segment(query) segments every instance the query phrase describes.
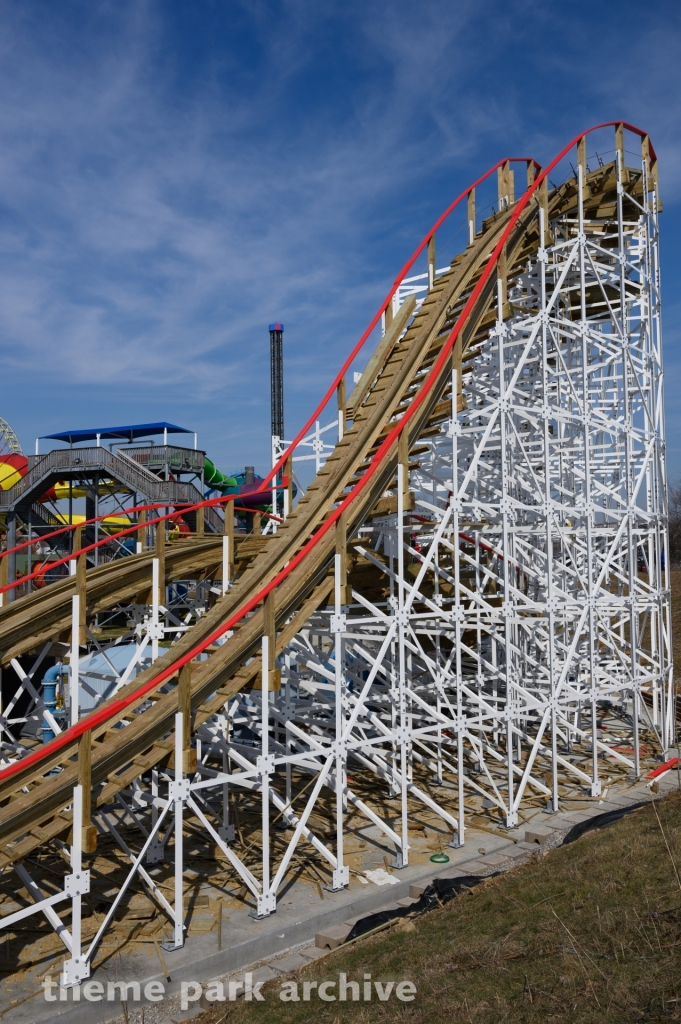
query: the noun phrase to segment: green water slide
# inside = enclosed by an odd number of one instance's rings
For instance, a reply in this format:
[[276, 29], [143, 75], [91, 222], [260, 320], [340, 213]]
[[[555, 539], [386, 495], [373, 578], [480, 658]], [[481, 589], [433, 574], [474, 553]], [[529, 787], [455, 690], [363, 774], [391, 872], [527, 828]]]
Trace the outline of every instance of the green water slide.
[[205, 486], [211, 489], [219, 490], [225, 493], [235, 493], [238, 488], [238, 480], [233, 476], [228, 476], [219, 471], [209, 458], [206, 456], [204, 466], [204, 480]]

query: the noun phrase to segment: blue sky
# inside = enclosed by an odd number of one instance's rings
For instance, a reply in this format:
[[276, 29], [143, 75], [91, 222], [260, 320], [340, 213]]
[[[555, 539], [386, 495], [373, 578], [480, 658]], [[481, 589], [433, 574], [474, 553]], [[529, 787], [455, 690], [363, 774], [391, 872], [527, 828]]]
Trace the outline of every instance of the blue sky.
[[68, 428], [163, 419], [198, 429], [200, 444], [225, 471], [252, 463], [265, 470], [269, 448], [268, 322], [285, 322], [286, 434], [300, 426], [377, 307], [403, 261], [450, 200], [497, 159], [511, 154], [532, 155], [545, 164], [575, 133], [599, 121], [622, 118], [648, 129], [660, 157], [669, 450], [671, 477], [681, 477], [681, 307], [678, 285], [681, 262], [681, 4], [672, 2], [493, 0], [318, 2], [310, 0], [59, 0], [0, 0], [0, 415], [11, 422], [29, 452], [37, 435]]

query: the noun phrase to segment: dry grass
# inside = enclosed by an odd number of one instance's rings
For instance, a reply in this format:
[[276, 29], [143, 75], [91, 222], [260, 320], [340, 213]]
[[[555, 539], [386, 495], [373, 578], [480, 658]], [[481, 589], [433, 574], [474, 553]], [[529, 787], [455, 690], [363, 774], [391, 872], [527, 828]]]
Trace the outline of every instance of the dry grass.
[[364, 940], [298, 973], [296, 980], [337, 979], [339, 970], [361, 983], [365, 972], [380, 981], [407, 979], [417, 984], [417, 996], [413, 1002], [363, 1003], [281, 1002], [278, 982], [268, 989], [265, 1003], [222, 1004], [220, 1011], [205, 1014], [205, 1021], [278, 1022], [407, 1021], [411, 1022], [474, 1021], [478, 1024], [529, 1022], [608, 1022], [681, 1020], [681, 889], [672, 859], [681, 866], [681, 793], [631, 814], [610, 828], [588, 835], [540, 860], [493, 880], [416, 921], [415, 931], [393, 931]]

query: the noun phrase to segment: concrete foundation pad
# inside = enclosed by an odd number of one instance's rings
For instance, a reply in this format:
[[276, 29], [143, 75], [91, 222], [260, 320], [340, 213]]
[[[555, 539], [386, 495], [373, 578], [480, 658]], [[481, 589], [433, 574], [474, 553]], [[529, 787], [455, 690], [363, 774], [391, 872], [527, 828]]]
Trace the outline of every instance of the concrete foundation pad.
[[471, 873], [469, 869], [469, 861], [459, 867], [453, 867], [443, 868], [433, 875], [433, 878], [444, 879], [452, 879], [465, 876]]
[[512, 846], [504, 849], [503, 854], [504, 858], [512, 860], [517, 860], [527, 856], [527, 851], [519, 844], [513, 844]]
[[609, 802], [620, 808], [629, 807], [636, 803], [640, 802], [640, 797], [638, 796], [618, 795], [609, 799]]
[[[485, 862], [480, 860], [466, 862], [462, 867], [461, 873], [465, 875], [472, 875], [476, 876], [485, 874], [493, 870], [492, 866], [485, 864]], [[444, 878], [453, 876], [444, 871], [438, 876]]]
[[486, 854], [482, 863], [483, 863], [494, 868], [507, 863], [508, 859], [505, 853], [498, 853], [494, 854]]
[[272, 961], [270, 965], [274, 971], [283, 974], [291, 972], [309, 964], [310, 960], [306, 957], [298, 953], [293, 953], [280, 959]]

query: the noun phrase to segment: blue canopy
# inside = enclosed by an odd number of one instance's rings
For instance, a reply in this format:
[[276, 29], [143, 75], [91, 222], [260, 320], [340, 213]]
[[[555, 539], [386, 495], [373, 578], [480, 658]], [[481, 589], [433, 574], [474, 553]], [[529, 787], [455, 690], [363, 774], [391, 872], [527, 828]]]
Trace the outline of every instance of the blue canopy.
[[41, 439], [50, 439], [62, 441], [71, 444], [90, 440], [103, 439], [120, 439], [131, 442], [136, 438], [160, 435], [166, 433], [195, 433], [187, 428], [165, 422], [157, 422], [122, 426], [85, 429], [66, 431], [41, 436]]

